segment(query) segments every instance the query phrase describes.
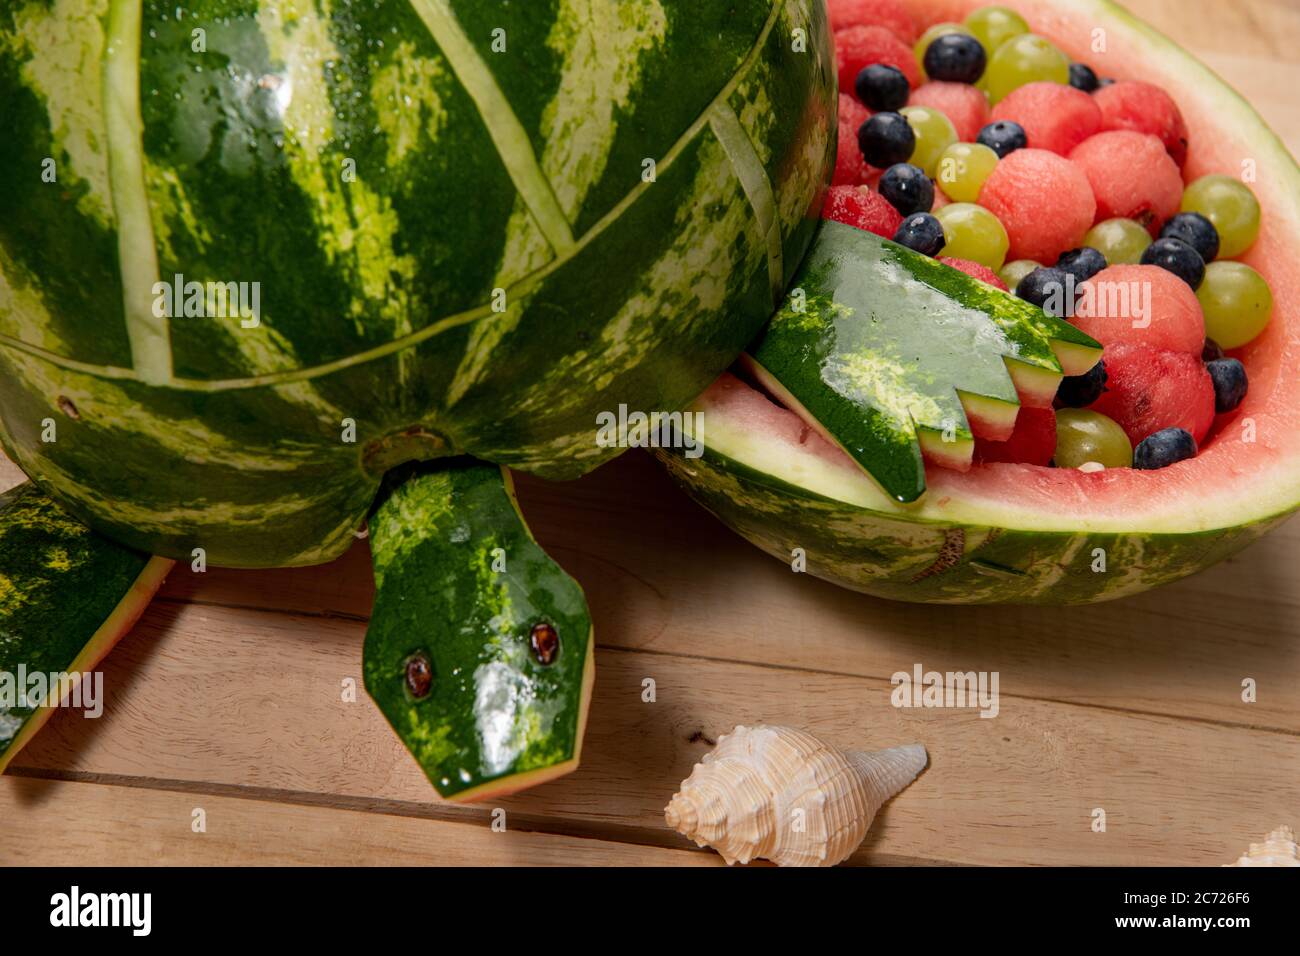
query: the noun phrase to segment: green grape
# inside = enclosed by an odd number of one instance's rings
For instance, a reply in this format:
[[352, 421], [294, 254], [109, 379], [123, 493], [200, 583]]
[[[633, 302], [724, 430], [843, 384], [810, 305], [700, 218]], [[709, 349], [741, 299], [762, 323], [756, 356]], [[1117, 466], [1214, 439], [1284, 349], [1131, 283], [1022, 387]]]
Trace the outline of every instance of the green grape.
[[1019, 87], [1035, 81], [1047, 81], [1067, 84], [1069, 79], [1069, 59], [1047, 39], [1033, 34], [1020, 34], [1005, 41], [990, 57], [985, 75], [987, 79], [986, 90], [994, 104]]
[[1238, 180], [1225, 175], [1206, 175], [1188, 185], [1183, 195], [1181, 210], [1198, 212], [1207, 217], [1215, 226], [1220, 238], [1219, 258], [1231, 259], [1245, 252], [1254, 242], [1258, 235], [1260, 224], [1260, 205], [1250, 188]]
[[970, 203], [952, 203], [938, 210], [934, 214], [943, 227], [945, 239], [942, 255], [970, 260], [981, 264], [996, 272], [1003, 266], [1009, 245], [1007, 233], [1001, 223], [993, 213], [983, 207]]
[[1013, 294], [1021, 280], [1033, 270], [1041, 267], [1041, 263], [1027, 259], [1019, 259], [1005, 264], [999, 272], [999, 276]]
[[914, 46], [914, 54], [922, 76], [926, 76], [923, 62], [925, 53], [932, 41], [940, 36], [955, 33], [971, 35], [971, 31], [962, 24], [954, 22], [941, 22], [932, 26], [923, 33]]
[[965, 202], [977, 202], [981, 187], [998, 163], [997, 154], [990, 148], [982, 144], [957, 142], [950, 145], [941, 153], [936, 166], [936, 179], [945, 195], [954, 201]]
[[1271, 291], [1265, 279], [1255, 270], [1244, 263], [1222, 260], [1207, 264], [1204, 280], [1196, 292], [1203, 311], [1207, 336], [1226, 349], [1236, 348], [1254, 339], [1269, 322], [1273, 301]]
[[980, 7], [972, 12], [964, 19], [964, 24], [989, 53], [996, 50], [1007, 40], [1015, 36], [1028, 33], [1030, 28], [1027, 23], [1020, 15], [1005, 7], [999, 6]]
[[1108, 468], [1126, 468], [1132, 466], [1133, 450], [1126, 433], [1114, 420], [1098, 412], [1087, 409], [1063, 408], [1056, 411], [1057, 442], [1053, 460], [1058, 468], [1077, 468], [1089, 462], [1096, 462]]
[[921, 106], [903, 107], [899, 112], [906, 118], [915, 135], [915, 146], [909, 161], [920, 168], [930, 177], [934, 178], [939, 158], [946, 148], [957, 141], [957, 134], [950, 120], [939, 110]]
[[1143, 251], [1152, 243], [1152, 238], [1147, 229], [1133, 219], [1119, 218], [1111, 218], [1096, 224], [1085, 235], [1083, 245], [1097, 249], [1105, 258], [1108, 265], [1125, 264], [1139, 264]]

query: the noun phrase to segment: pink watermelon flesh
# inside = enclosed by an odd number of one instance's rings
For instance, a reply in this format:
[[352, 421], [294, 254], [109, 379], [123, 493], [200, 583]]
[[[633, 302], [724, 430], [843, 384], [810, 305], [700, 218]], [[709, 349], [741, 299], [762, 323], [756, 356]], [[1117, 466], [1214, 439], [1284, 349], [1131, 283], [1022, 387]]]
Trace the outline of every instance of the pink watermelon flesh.
[[939, 110], [951, 121], [960, 142], [974, 142], [981, 128], [989, 122], [989, 107], [985, 94], [973, 85], [962, 83], [939, 81], [930, 81], [913, 90], [907, 105], [923, 106]]
[[940, 257], [939, 261], [999, 289], [1004, 292], [1008, 290], [1006, 285], [994, 271], [979, 263], [964, 259], [951, 257]]
[[1048, 408], [1022, 407], [1017, 415], [1014, 430], [1006, 441], [991, 441], [977, 437], [975, 443], [974, 458], [976, 463], [1003, 462], [1014, 462], [1044, 466], [1048, 465], [1054, 455], [1056, 442], [1056, 421], [1054, 409]]
[[1178, 107], [1170, 95], [1158, 86], [1137, 81], [1117, 81], [1096, 91], [1092, 96], [1102, 116], [1102, 130], [1129, 130], [1152, 135], [1159, 139], [1175, 163], [1181, 167], [1186, 159], [1188, 147], [1187, 125]]
[[872, 171], [864, 159], [858, 146], [857, 133], [859, 127], [871, 116], [871, 111], [852, 96], [845, 93], [839, 93], [837, 157], [832, 185], [858, 185], [868, 181]]
[[847, 224], [876, 234], [882, 237], [892, 239], [903, 219], [900, 213], [883, 197], [865, 187], [838, 185], [828, 189], [822, 212], [823, 217]]
[[1203, 313], [1198, 299], [1186, 282], [1159, 266], [1121, 264], [1107, 267], [1080, 286], [1082, 293], [1073, 324], [1109, 349], [1113, 346], [1130, 345], [1200, 356], [1205, 338]]
[[1007, 260], [1030, 259], [1040, 262], [1054, 262], [1061, 253], [1078, 246], [1094, 221], [1096, 205], [1088, 180], [1080, 168], [1063, 157], [1046, 150], [1027, 148], [1010, 153], [999, 162], [982, 187], [978, 201], [997, 216], [1010, 238]]
[[834, 44], [838, 73], [839, 89], [846, 92], [854, 90], [857, 74], [866, 66], [881, 63], [896, 67], [905, 74], [911, 87], [915, 88], [921, 84], [920, 72], [912, 47], [900, 40], [888, 30], [879, 26], [852, 26], [834, 33]]
[[830, 24], [833, 31], [860, 25], [872, 25], [886, 28], [901, 41], [910, 45], [915, 43], [919, 35], [915, 21], [901, 0], [828, 0], [827, 4]]
[[1113, 419], [1122, 427], [1134, 446], [1148, 436], [1164, 428], [1176, 427], [1186, 429], [1200, 445], [1214, 420], [1214, 391], [1210, 377], [1198, 355], [1157, 350], [1138, 346], [1120, 345], [1105, 349], [1107, 378], [1106, 391], [1091, 407]]
[[1184, 184], [1178, 167], [1159, 140], [1147, 134], [1128, 131], [1106, 131], [1093, 136], [1076, 147], [1069, 157], [1084, 172], [1096, 200], [1096, 217], [1098, 221], [1113, 218], [1131, 218], [1146, 226], [1155, 237], [1166, 219], [1179, 210]]
[[1010, 120], [1025, 128], [1029, 148], [1048, 150], [1067, 157], [1073, 148], [1099, 131], [1102, 126], [1102, 113], [1090, 95], [1072, 87], [1052, 82], [1034, 82], [1016, 89], [1002, 99], [993, 109], [991, 116], [992, 121]]

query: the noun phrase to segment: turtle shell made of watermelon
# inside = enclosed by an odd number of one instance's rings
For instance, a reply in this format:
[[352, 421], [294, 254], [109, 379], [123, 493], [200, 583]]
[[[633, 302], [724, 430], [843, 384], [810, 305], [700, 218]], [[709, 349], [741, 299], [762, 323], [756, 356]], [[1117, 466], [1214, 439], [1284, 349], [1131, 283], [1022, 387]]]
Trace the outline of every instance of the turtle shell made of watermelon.
[[101, 532], [150, 553], [186, 558], [199, 546], [213, 565], [268, 566], [323, 562], [343, 551], [371, 505], [384, 472], [409, 459], [465, 454], [550, 477], [578, 476], [620, 451], [596, 442], [600, 411], [678, 409], [702, 390], [761, 327], [808, 246], [834, 154], [835, 87], [825, 14], [818, 0], [536, 0], [487, 4], [478, 0], [195, 0], [16, 0], [0, 9], [0, 164], [9, 174], [0, 196], [0, 438], [7, 453], [44, 489]]

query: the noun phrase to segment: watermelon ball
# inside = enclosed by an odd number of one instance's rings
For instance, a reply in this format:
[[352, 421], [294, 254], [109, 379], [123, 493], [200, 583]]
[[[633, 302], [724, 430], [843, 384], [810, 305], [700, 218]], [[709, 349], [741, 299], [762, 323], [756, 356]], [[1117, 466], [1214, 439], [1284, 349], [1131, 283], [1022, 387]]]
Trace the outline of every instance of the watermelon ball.
[[981, 128], [976, 137], [977, 143], [990, 147], [1000, 158], [1004, 158], [1010, 153], [1028, 146], [1027, 132], [1017, 123], [1009, 121], [995, 121]]
[[1051, 267], [1039, 267], [1022, 277], [1014, 288], [1016, 296], [1032, 304], [1057, 317], [1070, 317], [1074, 311], [1075, 288], [1072, 278], [1062, 270]]
[[1197, 454], [1197, 444], [1193, 436], [1184, 429], [1171, 427], [1163, 429], [1142, 440], [1135, 449], [1133, 465], [1134, 469], [1151, 470], [1163, 468], [1180, 461], [1192, 458]]
[[832, 31], [839, 31], [846, 28], [862, 25], [873, 25], [886, 28], [903, 43], [912, 44], [917, 39], [918, 27], [902, 0], [828, 0], [828, 14]]
[[1162, 89], [1151, 84], [1135, 81], [1118, 81], [1103, 86], [1092, 95], [1102, 115], [1102, 130], [1124, 130], [1152, 135], [1160, 141], [1177, 166], [1181, 167], [1186, 159], [1188, 144], [1188, 131], [1185, 121], [1173, 99]]
[[979, 143], [957, 142], [946, 148], [939, 158], [936, 169], [938, 183], [949, 198], [963, 202], [973, 202], [977, 200], [982, 186], [998, 163], [998, 157], [990, 148]]
[[939, 158], [945, 149], [957, 140], [957, 134], [952, 124], [944, 114], [938, 110], [927, 107], [910, 105], [899, 111], [911, 125], [915, 138], [915, 144], [910, 161], [924, 170], [927, 175], [934, 176]]
[[1222, 346], [1229, 349], [1237, 348], [1249, 342], [1262, 332], [1270, 320], [1273, 303], [1271, 291], [1265, 279], [1255, 270], [1244, 263], [1221, 260], [1209, 264], [1206, 269], [1205, 279], [1196, 294], [1203, 309], [1207, 333]]
[[881, 63], [895, 67], [904, 74], [911, 88], [921, 85], [922, 80], [912, 49], [888, 30], [882, 27], [873, 25], [858, 25], [839, 30], [834, 35], [834, 45], [838, 70], [839, 90], [853, 90], [857, 75], [864, 68], [872, 64]]
[[1215, 226], [1220, 240], [1219, 256], [1226, 259], [1235, 258], [1247, 250], [1257, 238], [1260, 226], [1260, 205], [1248, 186], [1232, 177], [1221, 175], [1206, 175], [1187, 185], [1181, 201], [1181, 210], [1201, 213]]
[[1130, 345], [1197, 356], [1201, 353], [1206, 332], [1200, 303], [1188, 285], [1169, 272], [1151, 265], [1114, 265], [1103, 269], [1081, 285], [1074, 325], [1109, 349], [1113, 346]]
[[1106, 468], [1131, 467], [1133, 458], [1132, 444], [1120, 426], [1109, 417], [1089, 409], [1077, 408], [1064, 408], [1056, 411], [1056, 427], [1057, 441], [1053, 458], [1056, 466], [1063, 468], [1080, 468], [1092, 461]]
[[1006, 263], [999, 272], [999, 276], [1011, 292], [1015, 292], [1021, 280], [1035, 270], [1042, 267], [1040, 263], [1026, 259], [1020, 259]]
[[1217, 230], [1207, 217], [1197, 212], [1180, 212], [1169, 219], [1162, 228], [1160, 234], [1161, 238], [1175, 238], [1187, 243], [1198, 252], [1205, 263], [1209, 263], [1217, 257], [1220, 243]]
[[859, 72], [855, 81], [855, 90], [860, 101], [873, 111], [896, 111], [907, 104], [910, 90], [906, 76], [895, 67], [884, 64], [872, 64]]
[[1152, 242], [1152, 236], [1142, 225], [1131, 219], [1115, 218], [1104, 220], [1094, 225], [1084, 237], [1084, 244], [1099, 250], [1110, 264], [1136, 264], [1140, 262], [1141, 255]]
[[1064, 251], [1078, 246], [1095, 219], [1096, 205], [1087, 177], [1077, 165], [1050, 151], [1028, 148], [1017, 150], [1005, 156], [986, 180], [980, 192], [979, 202], [997, 216], [1008, 234], [1010, 258], [1052, 262]]
[[974, 84], [984, 72], [987, 60], [984, 48], [974, 37], [958, 33], [949, 33], [936, 38], [931, 42], [924, 55], [922, 65], [929, 78], [938, 81]]
[[1127, 345], [1119, 345], [1106, 348], [1107, 384], [1105, 392], [1091, 407], [1115, 420], [1135, 445], [1148, 436], [1166, 428], [1186, 429], [1197, 443], [1207, 434], [1213, 422], [1215, 397], [1213, 383], [1198, 355]]
[[965, 273], [970, 276], [1004, 291], [1008, 291], [1006, 284], [1000, 279], [997, 273], [982, 264], [966, 259], [944, 256], [939, 259], [940, 262]]
[[935, 216], [928, 213], [916, 213], [903, 220], [893, 237], [893, 241], [897, 243], [927, 256], [937, 256], [944, 246], [945, 239], [943, 227]]
[[870, 111], [850, 95], [841, 92], [839, 99], [837, 151], [836, 164], [832, 180], [833, 185], [858, 185], [866, 182], [872, 173], [857, 144], [857, 131], [870, 117]]
[[1007, 462], [1047, 466], [1051, 461], [1057, 445], [1056, 415], [1052, 409], [1023, 406], [1017, 412], [1014, 430], [1006, 441], [992, 441], [975, 437], [974, 461], [982, 463]]
[[1201, 355], [1203, 363], [1208, 363], [1211, 361], [1223, 358], [1225, 355], [1223, 348], [1213, 339], [1207, 337], [1204, 342]]
[[902, 217], [884, 198], [864, 187], [844, 185], [835, 185], [828, 188], [822, 212], [823, 218], [833, 220], [871, 232], [884, 238], [892, 238], [902, 222]]
[[988, 122], [989, 107], [987, 99], [982, 91], [968, 84], [932, 81], [924, 84], [912, 92], [908, 105], [929, 107], [944, 114], [952, 124], [959, 141], [974, 142], [981, 128]]
[[916, 139], [912, 126], [902, 114], [895, 112], [881, 112], [873, 115], [858, 129], [857, 140], [863, 157], [868, 164], [882, 169], [908, 160], [914, 152]]
[[996, 217], [986, 209], [976, 204], [959, 202], [947, 205], [934, 214], [943, 227], [945, 238], [944, 250], [951, 256], [975, 261], [994, 271], [1001, 268], [1005, 261], [1008, 244], [1006, 231]]
[[1074, 88], [1087, 93], [1091, 93], [1099, 89], [1099, 82], [1096, 73], [1087, 65], [1080, 63], [1071, 63], [1069, 70], [1069, 85]]
[[1091, 96], [1072, 87], [1049, 82], [1028, 83], [1011, 92], [992, 109], [991, 118], [995, 121], [1012, 121], [1025, 131], [1028, 147], [1048, 150], [1066, 156], [1079, 144], [1101, 130], [1102, 116]]
[[1081, 283], [1095, 275], [1107, 267], [1106, 259], [1096, 248], [1084, 246], [1062, 253], [1057, 261], [1056, 267], [1074, 276], [1076, 282]]
[[934, 196], [934, 185], [927, 175], [918, 167], [908, 163], [898, 163], [888, 168], [881, 177], [878, 188], [880, 194], [903, 216], [919, 212], [929, 212], [933, 204]]
[[1212, 381], [1215, 395], [1215, 413], [1225, 413], [1235, 410], [1243, 401], [1248, 389], [1248, 381], [1243, 363], [1236, 358], [1221, 358], [1204, 363]]
[[1081, 168], [1092, 188], [1096, 201], [1097, 219], [1130, 218], [1143, 224], [1154, 237], [1166, 220], [1176, 213], [1182, 198], [1182, 178], [1177, 166], [1157, 139], [1147, 134], [1125, 131], [1107, 131], [1090, 137], [1071, 151], [1068, 157]]
[[1057, 406], [1068, 408], [1082, 408], [1095, 402], [1105, 390], [1107, 375], [1104, 360], [1099, 360], [1091, 369], [1080, 375], [1063, 377], [1058, 387], [1055, 400]]
[[1142, 264], [1159, 266], [1183, 280], [1195, 291], [1199, 287], [1205, 276], [1205, 263], [1200, 255], [1193, 247], [1179, 239], [1169, 237], [1156, 240], [1145, 250], [1140, 260]]

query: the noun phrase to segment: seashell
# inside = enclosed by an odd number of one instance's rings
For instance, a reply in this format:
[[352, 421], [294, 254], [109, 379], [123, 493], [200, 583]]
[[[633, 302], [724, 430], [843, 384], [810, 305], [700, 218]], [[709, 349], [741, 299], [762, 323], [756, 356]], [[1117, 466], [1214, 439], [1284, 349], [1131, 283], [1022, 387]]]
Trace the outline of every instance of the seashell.
[[729, 864], [763, 858], [784, 866], [833, 866], [849, 857], [860, 844], [880, 807], [914, 780], [927, 763], [927, 751], [918, 743], [875, 752], [841, 751], [804, 732], [788, 727], [759, 725], [752, 727], [739, 726], [719, 739], [715, 748], [698, 763], [664, 811], [667, 824], [702, 846], [712, 846]]
[[1263, 843], [1252, 843], [1247, 851], [1235, 862], [1223, 866], [1236, 867], [1300, 867], [1300, 849], [1298, 849], [1294, 834], [1290, 827], [1283, 825], [1268, 834]]

